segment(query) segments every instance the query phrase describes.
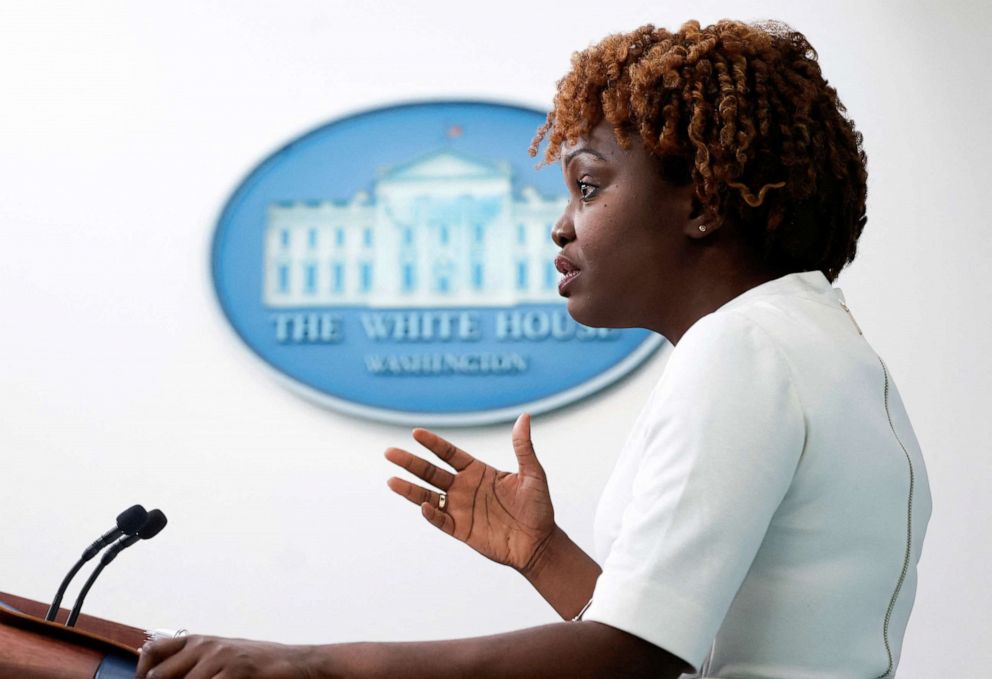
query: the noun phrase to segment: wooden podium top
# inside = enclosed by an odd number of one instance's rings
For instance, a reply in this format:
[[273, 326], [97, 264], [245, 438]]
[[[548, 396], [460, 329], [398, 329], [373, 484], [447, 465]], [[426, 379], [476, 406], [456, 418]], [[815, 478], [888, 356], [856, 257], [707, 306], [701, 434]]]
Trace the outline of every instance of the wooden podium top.
[[[0, 606], [0, 676], [22, 679], [92, 679], [107, 656], [137, 659], [137, 649], [145, 642], [144, 630], [92, 616], [81, 615], [75, 628], [68, 628], [59, 622], [48, 622], [44, 620], [48, 605], [14, 595], [0, 592], [0, 602], [16, 609], [16, 613]], [[62, 608], [56, 620], [64, 621], [69, 612]]]
[[[146, 639], [144, 630], [112, 621], [81, 613], [74, 628], [76, 631], [111, 642], [122, 650], [133, 653], [145, 643]], [[31, 617], [39, 619], [43, 622], [48, 610], [48, 604], [7, 593], [0, 592], [0, 601]], [[63, 626], [70, 610], [61, 607], [55, 621], [59, 627]]]

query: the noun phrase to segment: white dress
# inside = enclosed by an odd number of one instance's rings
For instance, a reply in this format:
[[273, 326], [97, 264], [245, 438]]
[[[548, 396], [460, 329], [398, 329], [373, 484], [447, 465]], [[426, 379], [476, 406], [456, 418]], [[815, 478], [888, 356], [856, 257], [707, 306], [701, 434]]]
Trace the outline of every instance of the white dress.
[[931, 508], [927, 476], [917, 441], [888, 369], [865, 340], [837, 291], [819, 271], [788, 275], [750, 290], [694, 324], [674, 349], [662, 377], [636, 423], [601, 498], [595, 526], [596, 552], [603, 569], [585, 617], [632, 633], [688, 661], [701, 676], [776, 679], [893, 677], [916, 588], [916, 568]]

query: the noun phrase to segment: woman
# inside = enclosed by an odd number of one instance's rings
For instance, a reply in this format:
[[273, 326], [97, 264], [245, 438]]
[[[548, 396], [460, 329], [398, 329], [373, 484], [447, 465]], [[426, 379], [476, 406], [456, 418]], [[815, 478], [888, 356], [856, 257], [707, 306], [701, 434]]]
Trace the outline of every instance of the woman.
[[497, 471], [429, 431], [415, 429], [414, 438], [448, 465], [450, 471], [395, 447], [385, 455], [427, 485], [390, 478], [389, 487], [420, 506], [427, 521], [493, 560], [519, 570], [567, 622], [502, 635], [442, 642], [295, 647], [197, 637], [154, 643], [143, 651], [138, 677], [509, 676], [679, 676], [683, 671], [722, 677], [892, 677], [915, 592], [915, 571], [931, 505], [925, 471], [912, 429], [884, 363], [872, 351], [832, 282], [853, 256], [865, 219], [866, 169], [860, 138], [835, 92], [821, 76], [815, 52], [803, 36], [780, 24], [750, 25], [726, 21], [705, 28], [689, 21], [676, 34], [650, 26], [608, 38], [574, 57], [571, 72], [559, 82], [553, 109], [530, 149], [547, 139], [546, 161], [560, 160], [571, 197], [551, 236], [559, 247], [560, 290], [574, 319], [596, 327], [648, 327], [676, 344], [665, 372], [635, 425], [598, 507], [596, 526], [597, 563], [556, 526], [545, 474], [531, 445], [529, 417], [521, 415], [511, 432], [520, 470], [513, 474]]

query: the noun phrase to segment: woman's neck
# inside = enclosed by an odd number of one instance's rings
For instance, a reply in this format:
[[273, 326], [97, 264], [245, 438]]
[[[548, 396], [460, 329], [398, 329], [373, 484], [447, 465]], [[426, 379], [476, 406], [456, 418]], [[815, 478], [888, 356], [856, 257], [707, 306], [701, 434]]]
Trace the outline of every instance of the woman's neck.
[[714, 250], [696, 261], [694, 266], [689, 266], [680, 279], [679, 304], [668, 308], [664, 318], [658, 318], [659, 327], [650, 327], [665, 337], [675, 345], [695, 322], [751, 289], [781, 276], [782, 272], [775, 272], [759, 265], [748, 255], [741, 252], [729, 252], [725, 250]]

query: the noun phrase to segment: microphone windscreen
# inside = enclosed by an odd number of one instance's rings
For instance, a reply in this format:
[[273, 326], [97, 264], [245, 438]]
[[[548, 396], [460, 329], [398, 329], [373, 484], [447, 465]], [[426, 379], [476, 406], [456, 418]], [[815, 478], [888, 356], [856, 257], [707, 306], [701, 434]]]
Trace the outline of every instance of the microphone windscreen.
[[146, 521], [149, 513], [139, 504], [135, 504], [117, 516], [117, 526], [125, 535], [134, 535], [139, 531]]
[[154, 509], [147, 513], [147, 519], [136, 534], [143, 540], [150, 539], [159, 533], [167, 525], [167, 519], [164, 513], [158, 509]]

